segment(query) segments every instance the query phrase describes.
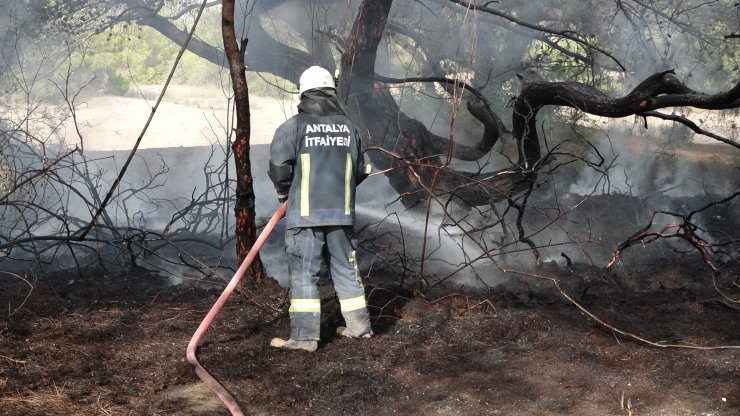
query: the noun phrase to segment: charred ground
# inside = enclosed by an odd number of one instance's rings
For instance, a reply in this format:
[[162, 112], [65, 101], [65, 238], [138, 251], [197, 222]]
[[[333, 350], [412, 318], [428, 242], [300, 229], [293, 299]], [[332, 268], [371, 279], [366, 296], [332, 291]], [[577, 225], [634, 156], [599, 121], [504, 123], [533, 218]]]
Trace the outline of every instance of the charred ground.
[[[722, 294], [737, 298], [740, 265], [721, 263], [722, 274], [714, 275], [694, 249], [656, 243], [626, 250], [623, 263], [609, 271], [598, 265], [547, 261], [539, 268], [520, 269], [531, 276], [509, 274], [503, 284], [472, 288], [450, 282], [425, 293], [407, 285], [417, 283], [396, 268], [375, 265], [366, 284], [377, 336], [367, 342], [334, 337], [334, 330], [342, 321], [329, 280], [322, 280], [322, 341], [318, 352], [311, 354], [269, 348], [270, 338], [289, 334], [286, 290], [274, 284], [233, 294], [200, 345], [199, 361], [234, 394], [247, 414], [341, 415], [356, 414], [469, 415], [612, 415], [731, 416], [740, 411], [740, 349], [659, 348], [624, 336], [595, 321], [565, 297], [543, 276], [557, 280], [564, 292], [606, 324], [657, 343], [702, 347], [740, 345], [740, 310]], [[69, 270], [36, 277], [29, 283], [6, 273], [0, 275], [0, 302], [5, 310], [0, 317], [0, 415], [226, 415], [228, 411], [197, 377], [185, 358], [186, 347], [195, 330], [223, 289], [223, 284], [206, 286], [192, 280], [173, 287], [169, 279], [137, 267], [118, 273], [95, 270]], [[625, 235], [610, 231], [644, 227], [650, 218], [646, 200], [624, 195], [599, 195], [581, 201], [579, 210], [563, 219], [605, 246], [605, 254]], [[740, 217], [736, 203], [712, 207], [697, 218], [711, 241], [737, 240]], [[680, 212], [698, 209], [714, 198], [685, 198]], [[535, 224], [549, 219], [532, 215]], [[623, 215], [604, 215], [605, 210]]]
[[[514, 278], [507, 284], [483, 291], [446, 288], [424, 295], [397, 287], [391, 280], [370, 282], [368, 290], [377, 336], [367, 342], [333, 337], [333, 329], [342, 322], [329, 284], [323, 280], [323, 340], [316, 354], [270, 349], [269, 339], [289, 333], [284, 290], [276, 286], [232, 296], [199, 348], [200, 362], [230, 389], [248, 414], [342, 415], [348, 414], [667, 415], [734, 415], [740, 408], [740, 357], [737, 349], [704, 350], [654, 348], [616, 334], [588, 317], [543, 281]], [[229, 413], [200, 382], [185, 359], [185, 345], [221, 291], [187, 284], [169, 286], [167, 280], [139, 269], [122, 274], [64, 272], [40, 279], [24, 304], [28, 286], [19, 281], [4, 281], [0, 294], [12, 311], [22, 303], [22, 307], [0, 322], [0, 415], [158, 414], [167, 415], [213, 415]], [[701, 346], [740, 345], [740, 324], [737, 308], [722, 298], [714, 287], [729, 288], [739, 269], [730, 270], [715, 281], [705, 267], [696, 261], [670, 260], [613, 272], [577, 263], [568, 269], [549, 264], [538, 270], [559, 279], [564, 289], [589, 310], [616, 327], [655, 341]]]

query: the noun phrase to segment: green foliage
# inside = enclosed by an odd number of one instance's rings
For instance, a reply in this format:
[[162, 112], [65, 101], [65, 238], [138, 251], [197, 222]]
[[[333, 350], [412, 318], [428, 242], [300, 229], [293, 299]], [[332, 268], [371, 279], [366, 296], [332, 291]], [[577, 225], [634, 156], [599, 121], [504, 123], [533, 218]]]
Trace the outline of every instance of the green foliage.
[[113, 72], [111, 75], [109, 72], [109, 83], [110, 91], [115, 94], [119, 95], [123, 95], [129, 90], [130, 84], [129, 79], [117, 73]]
[[228, 77], [228, 72], [225, 72], [223, 68], [217, 66], [187, 51], [183, 56], [175, 73], [173, 78], [174, 82], [181, 84], [196, 85], [210, 85], [217, 84], [223, 79]]
[[422, 74], [422, 68], [418, 58], [421, 52], [414, 50], [413, 41], [402, 35], [389, 36], [388, 52], [389, 56], [389, 62], [392, 68], [396, 68], [397, 71], [405, 76], [417, 76]]
[[298, 91], [298, 86], [284, 80], [269, 73], [261, 73], [247, 72], [247, 82], [249, 86], [249, 91], [251, 95], [267, 97], [272, 97], [280, 99], [288, 99], [294, 92]]
[[82, 73], [97, 74], [102, 75], [102, 88], [111, 93], [123, 94], [127, 91], [131, 83], [142, 84], [153, 84], [160, 83], [164, 80], [177, 53], [179, 48], [168, 40], [149, 28], [126, 25], [119, 25], [104, 33], [91, 38], [85, 48], [74, 53], [72, 57], [73, 62], [82, 62]]
[[[111, 94], [124, 95], [135, 85], [158, 85], [164, 82], [181, 47], [149, 27], [125, 23], [114, 26], [100, 34], [90, 37], [84, 47], [74, 52], [70, 59], [80, 67], [76, 72], [88, 78], [75, 81], [81, 85], [95, 75], [94, 88]], [[228, 82], [228, 73], [224, 68], [214, 64], [186, 50], [173, 77], [173, 83], [199, 86], [220, 85], [224, 82]], [[195, 32], [198, 38], [212, 44], [220, 44], [221, 38], [220, 13], [216, 10], [206, 10]], [[257, 95], [274, 95], [276, 89], [272, 84], [284, 82], [269, 74], [261, 74], [247, 73], [250, 93]], [[188, 25], [192, 16], [187, 15], [181, 18], [183, 24]]]
[[[525, 65], [544, 79], [551, 81], [573, 80], [588, 83], [592, 80], [592, 74], [590, 71], [590, 67], [586, 62], [576, 57], [586, 57], [589, 53], [583, 45], [571, 40], [563, 38], [552, 40], [550, 44], [537, 39], [534, 39], [531, 43], [525, 59]], [[593, 39], [584, 39], [586, 40], [593, 41]]]
[[[132, 85], [147, 85], [163, 83], [169, 73], [181, 47], [151, 28], [127, 22], [115, 25], [103, 32], [89, 38], [84, 47], [74, 52], [71, 61], [81, 63], [80, 72], [88, 74], [95, 74], [100, 78], [95, 85], [112, 94], [125, 94]], [[174, 82], [193, 85], [219, 84], [221, 68], [187, 51], [183, 56], [174, 77]], [[221, 37], [220, 14], [218, 10], [209, 9], [203, 15], [196, 30], [197, 37], [211, 44], [219, 44]], [[185, 26], [192, 25], [193, 16], [186, 14], [176, 24]]]

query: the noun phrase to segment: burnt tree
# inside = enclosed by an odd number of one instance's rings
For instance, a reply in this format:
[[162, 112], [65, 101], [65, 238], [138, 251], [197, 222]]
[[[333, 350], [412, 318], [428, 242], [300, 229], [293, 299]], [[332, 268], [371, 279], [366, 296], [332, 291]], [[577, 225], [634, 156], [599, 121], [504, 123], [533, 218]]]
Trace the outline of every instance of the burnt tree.
[[[702, 1], [641, 3], [561, 1], [543, 2], [542, 6], [528, 7], [526, 2], [475, 2], [455, 0], [397, 1], [350, 1], [244, 0], [224, 2], [224, 8], [244, 10], [252, 15], [224, 21], [250, 37], [249, 48], [244, 41], [240, 51], [235, 37], [225, 45], [237, 98], [237, 138], [234, 145], [239, 170], [237, 218], [254, 206], [248, 157], [249, 144], [248, 97], [239, 95], [245, 62], [250, 70], [273, 74], [296, 85], [300, 73], [312, 64], [321, 64], [331, 70], [340, 66], [339, 92], [353, 118], [363, 127], [374, 165], [383, 170], [405, 206], [410, 207], [430, 197], [454, 198], [469, 206], [488, 205], [517, 198], [543, 178], [542, 168], [559, 163], [549, 149], [541, 127], [543, 109], [569, 107], [584, 113], [611, 118], [634, 116], [674, 121], [734, 148], [740, 147], [737, 141], [705, 130], [686, 117], [657, 111], [668, 107], [690, 107], [709, 110], [739, 108], [739, 83], [726, 81], [737, 78], [737, 64], [730, 29], [738, 24], [727, 13], [731, 5]], [[127, 21], [149, 26], [176, 42], [186, 34], [162, 10], [164, 2], [144, 0], [114, 0], [108, 5], [106, 19], [64, 19], [78, 25], [92, 25], [94, 30]], [[404, 104], [392, 88], [418, 92], [417, 96], [445, 101], [454, 111], [465, 106], [470, 117], [464, 122], [476, 128], [458, 132], [453, 115], [448, 130], [442, 133]], [[190, 46], [192, 51], [214, 63], [223, 64], [223, 53], [216, 47], [199, 41]], [[516, 145], [506, 164], [492, 165], [487, 162], [498, 142]], [[704, 94], [685, 85], [699, 66], [714, 76], [699, 83], [704, 88], [726, 92]], [[238, 231], [241, 254], [254, 238], [251, 219], [243, 215]], [[61, 6], [79, 6], [78, 12], [97, 1], [62, 2], [46, 11], [72, 17], [76, 11]], [[480, 37], [470, 44], [447, 44], [444, 38], [464, 33]], [[467, 171], [455, 166], [451, 160], [476, 162], [494, 170]], [[388, 57], [391, 44], [411, 58], [406, 67]], [[707, 30], [707, 21], [717, 22], [717, 30]], [[636, 45], [627, 52], [625, 44]], [[507, 123], [501, 121], [505, 111]]]
[[[329, 42], [340, 51], [341, 75], [339, 90], [354, 118], [364, 126], [371, 146], [381, 149], [370, 155], [374, 164], [384, 170], [405, 205], [410, 206], [425, 198], [429, 190], [439, 195], [450, 194], [471, 205], [487, 204], [507, 199], [527, 188], [535, 178], [534, 173], [543, 163], [537, 131], [537, 114], [544, 106], [563, 106], [606, 117], [637, 115], [672, 120], [686, 125], [693, 130], [737, 147], [737, 143], [703, 130], [687, 119], [659, 113], [653, 110], [673, 106], [692, 106], [705, 109], [736, 108], [732, 92], [702, 97], [679, 82], [677, 78], [662, 80], [667, 71], [645, 76], [645, 80], [622, 98], [611, 98], [596, 88], [594, 82], [554, 81], [520, 76], [520, 90], [514, 100], [509, 132], [486, 98], [468, 83], [446, 76], [443, 67], [452, 58], [439, 47], [440, 41], [426, 28], [412, 29], [389, 19], [393, 7], [405, 14], [411, 6], [427, 10], [435, 18], [426, 25], [441, 25], [452, 18], [475, 13], [477, 29], [494, 28], [517, 37], [507, 45], [479, 45], [482, 54], [500, 53], [506, 46], [526, 55], [529, 42], [536, 41], [546, 45], [548, 54], [557, 53], [577, 64], [582, 72], [625, 71], [623, 60], [584, 32], [590, 31], [615, 44], [623, 40], [603, 26], [585, 22], [593, 15], [612, 20], [618, 15], [623, 15], [638, 46], [634, 66], [646, 57], [667, 61], [668, 56], [658, 56], [661, 44], [638, 36], [642, 27], [669, 21], [682, 34], [696, 41], [696, 51], [707, 59], [719, 60], [704, 49], [732, 56], [732, 45], [702, 31], [699, 22], [718, 18], [717, 12], [707, 5], [690, 3], [672, 14], [667, 12], [673, 5], [668, 3], [637, 7], [606, 3], [592, 4], [585, 8], [582, 2], [559, 2], [556, 7], [529, 7], [453, 0], [432, 0], [423, 3], [386, 0], [353, 2], [318, 1], [315, 7], [293, 0], [236, 2], [258, 17], [249, 25], [250, 47], [242, 49], [249, 70], [271, 73], [296, 84], [302, 69], [318, 63], [332, 70], [336, 64], [326, 49]], [[461, 98], [472, 116], [485, 130], [473, 144], [462, 145], [452, 132], [444, 136], [436, 135], [422, 122], [403, 112], [388, 87], [412, 82], [440, 84], [450, 95]], [[144, 0], [115, 0], [104, 19], [64, 19], [64, 24], [101, 29], [120, 22], [131, 21], [153, 28], [174, 41], [181, 42], [186, 33], [162, 12], [163, 3]], [[429, 72], [429, 76], [397, 79], [379, 75], [378, 46], [390, 36], [404, 37], [397, 41], [411, 51], [422, 51], [417, 56]], [[449, 158], [474, 162], [487, 156], [501, 137], [510, 134], [517, 143], [518, 162], [494, 172], [471, 172], [448, 168]], [[196, 40], [190, 47], [193, 52], [215, 63], [224, 63], [217, 47]], [[71, 15], [98, 3], [89, 1], [84, 3], [62, 2], [63, 7], [44, 9], [52, 15]], [[296, 48], [287, 36], [284, 40], [272, 21], [286, 15], [289, 37], [298, 35], [305, 45]], [[529, 72], [532, 62], [502, 65], [503, 73]], [[475, 59], [471, 67], [479, 78], [491, 70], [483, 59]], [[558, 62], [551, 58], [550, 66], [541, 72], [559, 73]], [[636, 106], [634, 99], [652, 96], [647, 107]], [[344, 31], [338, 29], [346, 18], [352, 19], [351, 29]], [[536, 55], [533, 60], [547, 59], [547, 55]], [[670, 84], [679, 89], [662, 91]], [[296, 15], [295, 10], [307, 12], [307, 16]], [[704, 106], [703, 99], [718, 103]]]
[[[250, 149], [250, 142], [251, 124], [249, 102], [249, 93], [244, 64], [244, 50], [247, 44], [247, 39], [241, 39], [241, 50], [236, 35], [234, 20], [234, 0], [224, 0], [222, 8], [222, 29], [224, 48], [229, 64], [229, 70], [234, 92], [234, 104], [236, 117], [235, 124], [235, 135], [232, 148], [234, 154], [236, 170], [236, 190], [234, 211], [236, 222], [236, 252], [238, 263], [243, 261], [256, 239], [255, 206], [255, 196], [253, 186], [253, 177], [251, 172]], [[265, 276], [264, 268], [258, 255], [251, 265], [249, 271], [256, 282], [261, 282]]]
[[[537, 131], [537, 113], [547, 105], [575, 108], [589, 114], [613, 118], [632, 115], [666, 117], [654, 111], [661, 108], [686, 106], [713, 110], [740, 107], [740, 82], [726, 92], [710, 95], [694, 91], [679, 81], [672, 70], [660, 72], [648, 77], [623, 98], [611, 98], [592, 86], [578, 82], [551, 82], [519, 78], [522, 82], [521, 92], [515, 99], [512, 116], [513, 134], [520, 155], [516, 166], [485, 174], [448, 169], [441, 156], [453, 157], [463, 160], [474, 160], [490, 150], [502, 134], [498, 118], [478, 95], [470, 93], [466, 96], [471, 114], [486, 126], [484, 132], [473, 147], [456, 145], [452, 136], [444, 138], [434, 135], [421, 123], [404, 114], [399, 108], [395, 100], [383, 85], [387, 79], [376, 75], [375, 64], [377, 49], [387, 23], [392, 4], [391, 0], [362, 2], [342, 56], [341, 94], [353, 115], [363, 122], [371, 145], [388, 151], [381, 157], [372, 159], [381, 169], [404, 168], [391, 170], [388, 174], [391, 185], [398, 191], [407, 207], [425, 196], [424, 191], [432, 190], [436, 195], [451, 194], [470, 205], [483, 205], [505, 200], [526, 189], [536, 176], [537, 168], [547, 161], [542, 159], [541, 146]], [[407, 81], [443, 82], [464, 89], [453, 79], [419, 78]], [[465, 2], [460, 2], [478, 10], [491, 12], [491, 9], [474, 7]], [[735, 147], [740, 147], [735, 141], [722, 140]], [[688, 120], [679, 118], [674, 120], [690, 125]]]

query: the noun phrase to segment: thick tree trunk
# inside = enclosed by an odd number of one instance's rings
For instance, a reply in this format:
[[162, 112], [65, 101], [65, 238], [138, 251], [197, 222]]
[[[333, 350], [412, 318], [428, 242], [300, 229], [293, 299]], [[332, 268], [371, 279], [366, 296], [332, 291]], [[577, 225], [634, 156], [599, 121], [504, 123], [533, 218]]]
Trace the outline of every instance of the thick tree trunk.
[[[246, 77], [243, 53], [240, 49], [236, 37], [234, 23], [234, 0], [224, 0], [222, 8], [222, 31], [224, 47], [229, 64], [230, 74], [233, 86], [236, 121], [235, 137], [232, 147], [234, 154], [236, 169], [236, 193], [235, 197], [236, 239], [236, 250], [237, 260], [241, 263], [256, 240], [255, 205], [255, 196], [253, 188], [253, 178], [251, 173], [250, 150], [250, 140], [251, 126], [248, 87]], [[254, 279], [258, 283], [264, 279], [265, 273], [260, 256], [256, 257], [249, 270]]]
[[[423, 124], [405, 115], [385, 85], [398, 81], [376, 76], [375, 69], [377, 51], [388, 21], [392, 0], [364, 0], [360, 6], [342, 57], [339, 93], [354, 120], [363, 127], [367, 146], [380, 148], [384, 151], [370, 153], [371, 161], [382, 170], [391, 169], [387, 174], [390, 183], [398, 192], [404, 205], [410, 206], [427, 197], [429, 191], [439, 194], [453, 194], [473, 205], [493, 203], [510, 197], [527, 188], [527, 183], [532, 180], [542, 157], [537, 130], [537, 113], [543, 107], [549, 105], [574, 107], [588, 113], [608, 117], [624, 117], [632, 114], [661, 117], [652, 110], [675, 106], [692, 106], [705, 109], [719, 109], [740, 107], [740, 83], [727, 92], [710, 96], [696, 92], [683, 85], [670, 71], [655, 74], [647, 79], [626, 96], [614, 99], [587, 85], [574, 82], [552, 82], [523, 80], [521, 92], [515, 101], [512, 118], [513, 132], [519, 152], [519, 164], [497, 172], [480, 174], [453, 170], [445, 167], [443, 162], [449, 151], [456, 159], [469, 160], [485, 157], [502, 133], [501, 122], [480, 97], [471, 94], [466, 98], [468, 109], [485, 127], [484, 135], [471, 146], [451, 145], [452, 135], [446, 137], [435, 135]], [[250, 68], [273, 73], [295, 82], [300, 72], [315, 62], [309, 54], [279, 43], [256, 24], [252, 33], [261, 39], [249, 55], [259, 59], [250, 60]], [[276, 1], [263, 6], [269, 8], [281, 3]], [[738, 147], [737, 143], [719, 138], [732, 145]], [[685, 120], [675, 120], [690, 126]]]
[[[419, 138], [407, 138], [401, 134], [399, 123], [396, 123], [399, 110], [395, 101], [387, 90], [378, 88], [375, 84], [375, 64], [378, 48], [390, 11], [392, 0], [365, 1], [361, 4], [341, 61], [341, 74], [339, 86], [339, 97], [346, 105], [351, 117], [361, 125], [366, 138], [365, 144], [369, 147], [379, 147], [389, 151], [415, 157], [426, 156], [424, 149], [419, 147], [423, 141]], [[370, 155], [376, 167], [384, 170], [396, 168], [387, 174], [390, 183], [401, 195], [401, 199], [405, 206], [410, 206], [423, 199], [424, 195], [418, 192], [423, 188], [418, 184], [419, 179], [411, 168], [398, 168], [403, 162], [386, 155]]]
[[449, 138], [442, 138], [431, 133], [422, 123], [407, 116], [402, 112], [387, 88], [375, 80], [375, 59], [393, 0], [362, 1], [342, 58], [340, 87], [340, 94], [352, 116], [362, 124], [367, 137], [366, 145], [381, 148], [388, 152], [383, 154], [370, 154], [374, 165], [383, 170], [395, 168], [387, 174], [390, 184], [398, 191], [405, 206], [411, 206], [428, 197], [429, 191], [439, 194], [453, 194], [466, 201], [471, 201], [475, 205], [487, 204], [505, 199], [524, 187], [525, 176], [517, 171], [507, 170], [482, 176], [469, 172], [458, 172], [444, 168], [439, 156], [451, 152], [456, 157], [469, 160], [482, 156], [489, 151], [501, 134], [500, 121], [488, 111], [482, 109], [479, 97], [473, 97], [469, 102], [471, 111], [487, 127], [478, 145], [457, 148], [449, 146]]

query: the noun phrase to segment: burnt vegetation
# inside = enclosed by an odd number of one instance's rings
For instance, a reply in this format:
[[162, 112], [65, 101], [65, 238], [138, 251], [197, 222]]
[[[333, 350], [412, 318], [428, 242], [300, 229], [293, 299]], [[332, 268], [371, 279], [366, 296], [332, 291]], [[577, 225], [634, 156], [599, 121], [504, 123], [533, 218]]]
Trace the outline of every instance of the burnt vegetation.
[[[368, 194], [358, 213], [363, 276], [369, 281], [375, 322], [383, 334], [417, 322], [405, 305], [424, 300], [432, 310], [439, 301], [447, 313], [495, 315], [495, 305], [568, 303], [606, 333], [656, 348], [737, 350], [738, 335], [662, 339], [660, 331], [611, 314], [611, 309], [594, 300], [604, 296], [614, 303], [635, 293], [664, 292], [656, 299], [701, 297], [735, 321], [740, 304], [740, 135], [737, 128], [740, 105], [739, 6], [733, 1], [557, 1], [525, 2], [433, 0], [273, 1], [115, 0], [13, 1], [2, 5], [0, 79], [5, 96], [0, 117], [0, 272], [8, 287], [26, 288], [10, 298], [4, 322], [12, 322], [42, 282], [57, 296], [66, 297], [65, 281], [90, 280], [90, 273], [129, 276], [135, 271], [176, 280], [187, 274], [199, 283], [223, 284], [245, 256], [266, 219], [256, 216], [259, 207], [273, 207], [275, 195], [256, 193], [250, 137], [254, 120], [250, 119], [248, 74], [260, 74], [275, 93], [295, 90], [301, 71], [316, 63], [337, 74], [337, 93], [364, 132], [375, 174], [359, 191]], [[168, 193], [171, 166], [161, 157], [143, 157], [136, 147], [148, 135], [145, 125], [133, 150], [115, 154], [87, 150], [76, 113], [101, 80], [100, 74], [80, 74], [81, 62], [94, 58], [88, 42], [96, 36], [111, 36], [123, 27], [130, 34], [147, 27], [178, 46], [150, 121], [185, 50], [222, 69], [228, 110], [214, 129], [214, 142], [194, 176], [200, 184], [188, 195]], [[284, 306], [284, 294], [272, 284], [261, 261], [255, 262], [239, 302], [258, 309], [273, 327]], [[219, 26], [220, 44], [197, 34], [200, 16], [211, 12]], [[15, 323], [0, 327], [0, 342], [5, 331], [26, 331]], [[650, 266], [662, 270], [654, 280], [644, 277]], [[381, 385], [376, 395], [386, 395], [398, 385]], [[672, 266], [682, 270], [668, 277], [663, 275]]]

